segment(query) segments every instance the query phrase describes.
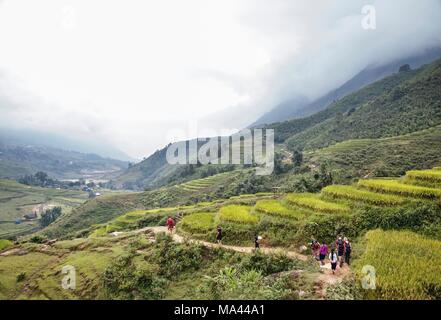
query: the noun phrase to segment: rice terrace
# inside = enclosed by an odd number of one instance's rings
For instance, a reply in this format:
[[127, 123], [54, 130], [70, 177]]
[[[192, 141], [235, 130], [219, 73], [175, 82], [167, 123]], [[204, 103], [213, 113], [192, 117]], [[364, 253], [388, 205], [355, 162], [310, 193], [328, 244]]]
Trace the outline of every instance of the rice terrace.
[[38, 314], [36, 307], [20, 307], [31, 300], [50, 300], [49, 309], [57, 304], [52, 300], [67, 300], [66, 304], [100, 304], [109, 315], [136, 306], [149, 316], [158, 311], [162, 318], [223, 318], [238, 315], [276, 318], [275, 312], [297, 315], [302, 306], [317, 315], [350, 317], [366, 310], [379, 315], [377, 304], [405, 311], [424, 301], [424, 306], [441, 302], [441, 32], [441, 4], [440, 0], [305, 1], [196, 0], [98, 1], [0, 0], [0, 231], [0, 305]]

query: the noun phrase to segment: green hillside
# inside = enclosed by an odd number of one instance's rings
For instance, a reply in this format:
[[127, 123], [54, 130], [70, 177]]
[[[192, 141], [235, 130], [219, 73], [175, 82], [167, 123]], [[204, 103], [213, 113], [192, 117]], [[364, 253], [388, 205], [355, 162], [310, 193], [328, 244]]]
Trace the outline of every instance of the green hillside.
[[[328, 108], [308, 117], [272, 124], [265, 127], [275, 129], [276, 151], [280, 149], [314, 151], [343, 141], [365, 139], [379, 139], [404, 135], [413, 133], [437, 126], [441, 124], [441, 108], [439, 87], [441, 86], [441, 60], [420, 68], [397, 73], [367, 86], [332, 103]], [[156, 152], [151, 156], [127, 170], [115, 178], [113, 182], [115, 186], [137, 189], [150, 188], [181, 183], [230, 170], [239, 169], [242, 166], [195, 166], [189, 165], [171, 166], [165, 161], [166, 147]], [[387, 153], [390, 143], [380, 142], [380, 146], [376, 146], [375, 154], [384, 155], [380, 160], [369, 157], [362, 166], [355, 164], [355, 168], [350, 168], [353, 177], [361, 177], [376, 169], [379, 173], [399, 175], [416, 165], [418, 169], [437, 165], [433, 149], [415, 145], [410, 146], [408, 150], [400, 143], [397, 153], [410, 151], [415, 148], [407, 164], [404, 158], [395, 165]], [[437, 133], [424, 134], [413, 137], [413, 144], [420, 138], [429, 142], [431, 138], [437, 143]], [[317, 163], [317, 157], [312, 156], [312, 164]], [[419, 158], [426, 159], [423, 164], [418, 164]], [[376, 144], [362, 141], [372, 147]], [[347, 155], [343, 149], [341, 158]], [[378, 166], [378, 161], [385, 161]], [[393, 170], [388, 166], [396, 166]]]
[[[363, 180], [352, 186], [333, 185], [323, 189], [320, 194], [266, 194], [244, 195], [221, 200], [181, 206], [120, 211], [108, 222], [93, 226], [79, 238], [73, 238], [48, 244], [39, 244], [35, 239], [25, 240], [18, 244], [7, 243], [0, 252], [0, 298], [5, 299], [29, 298], [48, 299], [171, 299], [222, 299], [229, 298], [262, 299], [340, 299], [343, 291], [346, 299], [362, 298], [371, 299], [439, 299], [440, 275], [435, 271], [440, 259], [436, 253], [441, 245], [441, 213], [438, 204], [441, 199], [441, 189], [412, 184], [410, 179], [437, 180], [439, 169], [409, 171], [408, 175], [396, 180], [387, 179]], [[316, 262], [297, 252], [299, 246], [307, 244], [311, 236], [331, 244], [337, 233], [351, 238], [356, 252], [352, 276], [346, 275], [343, 282], [326, 282]], [[79, 273], [77, 288], [73, 291], [60, 289], [60, 269], [65, 265], [73, 265]], [[372, 292], [361, 289], [359, 280], [363, 277], [362, 268], [366, 263], [376, 265], [378, 290]], [[178, 221], [176, 235], [171, 238], [161, 233], [154, 234], [154, 229], [164, 225], [166, 218], [171, 215]], [[224, 236], [223, 243], [244, 246], [219, 248], [214, 243], [216, 225], [222, 225]], [[249, 250], [255, 234], [262, 235], [262, 252], [253, 253]], [[227, 289], [220, 284], [227, 278], [236, 283]], [[422, 272], [431, 268], [434, 272]]]
[[376, 176], [399, 176], [404, 174], [408, 170], [429, 168], [441, 164], [441, 159], [439, 150], [441, 150], [441, 126], [437, 126], [429, 129], [405, 135], [387, 138], [373, 139], [365, 139], [349, 140], [320, 149], [305, 153], [305, 157], [310, 165], [318, 166], [322, 163], [328, 163], [336, 170], [335, 175], [341, 175], [350, 179], [355, 177]]
[[91, 178], [98, 179], [104, 176], [127, 168], [128, 162], [108, 158], [104, 158], [94, 154], [88, 154], [43, 146], [31, 145], [11, 145], [4, 143], [0, 138], [0, 178], [18, 179], [22, 176], [35, 174], [36, 172], [41, 171], [48, 173], [51, 177], [59, 179], [68, 179]]
[[[375, 138], [392, 137], [426, 129], [441, 124], [441, 93], [439, 89], [441, 85], [441, 60], [421, 68], [416, 71], [406, 72], [395, 75], [397, 82], [393, 87], [386, 87], [382, 81], [372, 84], [380, 94], [367, 100], [360, 98], [358, 103], [352, 104], [350, 109], [341, 109], [335, 114], [324, 121], [299, 132], [288, 138], [286, 142], [291, 149], [303, 149], [312, 150], [350, 139]], [[359, 95], [361, 92], [357, 92], [351, 95]], [[336, 108], [332, 104], [329, 109]], [[397, 81], [401, 78], [405, 81]]]

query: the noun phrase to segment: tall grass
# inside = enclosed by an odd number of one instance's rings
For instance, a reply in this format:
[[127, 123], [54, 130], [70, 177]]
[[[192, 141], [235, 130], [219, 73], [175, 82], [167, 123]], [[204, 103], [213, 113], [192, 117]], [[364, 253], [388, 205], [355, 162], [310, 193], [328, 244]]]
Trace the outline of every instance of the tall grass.
[[440, 299], [441, 285], [440, 269], [441, 263], [441, 241], [432, 240], [408, 231], [392, 231], [372, 230], [367, 233], [365, 237], [366, 241], [366, 249], [360, 259], [355, 261], [354, 268], [357, 274], [360, 278], [364, 276], [361, 272], [363, 265], [370, 265], [374, 267], [376, 271], [376, 286], [375, 290], [363, 290], [366, 298], [375, 299], [400, 299], [404, 300], [409, 299]]
[[225, 221], [241, 223], [250, 224], [257, 224], [259, 220], [257, 216], [250, 214], [250, 207], [246, 206], [236, 205], [228, 205], [221, 208], [219, 212], [219, 218], [221, 221]]
[[319, 199], [319, 195], [307, 193], [302, 193], [300, 194], [288, 194], [285, 198], [287, 202], [293, 205], [300, 207], [309, 209], [315, 211], [334, 213], [344, 213], [349, 211], [349, 207], [343, 204], [327, 201]]
[[401, 183], [395, 180], [367, 179], [369, 180], [360, 180], [357, 185], [362, 188], [366, 188], [372, 190], [380, 192], [396, 194], [404, 196], [412, 197], [416, 198], [437, 199], [441, 198], [441, 189], [429, 188], [430, 187], [417, 186], [406, 184]]
[[382, 206], [397, 205], [403, 203], [405, 199], [395, 195], [391, 195], [381, 194], [365, 190], [360, 190], [355, 188], [351, 186], [335, 185], [331, 185], [322, 189], [322, 193], [327, 196], [334, 198], [341, 199], [348, 199], [348, 200], [364, 202], [374, 205]]

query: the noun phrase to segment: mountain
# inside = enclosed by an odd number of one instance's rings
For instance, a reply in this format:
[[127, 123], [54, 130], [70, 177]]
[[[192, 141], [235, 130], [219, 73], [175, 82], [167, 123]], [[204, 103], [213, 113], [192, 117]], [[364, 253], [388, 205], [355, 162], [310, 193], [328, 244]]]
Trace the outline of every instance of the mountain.
[[[409, 70], [405, 69], [373, 83], [332, 103], [325, 109], [307, 117], [272, 124], [262, 127], [275, 129], [275, 140], [276, 144], [286, 145], [289, 150], [313, 150], [325, 147], [345, 140], [365, 138], [376, 139], [408, 134], [414, 132], [441, 125], [441, 111], [440, 107], [441, 95], [441, 59], [415, 70]], [[219, 172], [215, 170], [230, 170], [219, 166], [206, 166], [191, 168], [185, 165], [169, 165], [165, 160], [166, 148], [156, 152], [151, 156], [118, 175], [114, 180], [117, 187], [132, 187], [136, 189], [147, 187], [151, 188], [198, 178], [206, 174], [210, 175]]]
[[[436, 126], [441, 124], [441, 59], [431, 64], [414, 71], [403, 71], [382, 81], [372, 84], [369, 89], [359, 91], [346, 97], [340, 101], [330, 106], [327, 110], [334, 110], [334, 114], [321, 122], [310, 126], [299, 132], [291, 135], [286, 141], [290, 149], [312, 150], [324, 147], [343, 141], [351, 139], [376, 138], [390, 137], [414, 132]], [[366, 90], [379, 93], [367, 101], [363, 99]], [[396, 81], [395, 87], [388, 86], [390, 81]], [[350, 101], [361, 101], [355, 104]]]
[[19, 145], [30, 145], [50, 147], [58, 149], [69, 150], [84, 153], [92, 153], [97, 154], [104, 158], [110, 158], [125, 161], [135, 162], [136, 160], [119, 150], [109, 145], [104, 142], [93, 139], [83, 139], [76, 137], [65, 136], [62, 132], [56, 133], [49, 132], [31, 129], [21, 129], [6, 127], [4, 126], [0, 128], [0, 141], [10, 144]]
[[114, 172], [126, 169], [129, 162], [102, 157], [91, 153], [88, 154], [39, 145], [22, 145], [6, 143], [3, 139], [0, 139], [0, 178], [6, 178], [15, 179], [28, 174], [33, 174], [39, 171], [44, 171], [50, 176], [57, 179], [102, 178], [106, 175]]
[[313, 101], [309, 101], [303, 97], [296, 97], [280, 104], [254, 122], [251, 127], [297, 118], [306, 117], [326, 108], [333, 102], [372, 83], [392, 74], [398, 70], [401, 65], [408, 64], [413, 68], [417, 68], [425, 64], [432, 62], [441, 56], [441, 48], [435, 48], [418, 55], [404, 59], [400, 59], [386, 65], [366, 68], [338, 88]]

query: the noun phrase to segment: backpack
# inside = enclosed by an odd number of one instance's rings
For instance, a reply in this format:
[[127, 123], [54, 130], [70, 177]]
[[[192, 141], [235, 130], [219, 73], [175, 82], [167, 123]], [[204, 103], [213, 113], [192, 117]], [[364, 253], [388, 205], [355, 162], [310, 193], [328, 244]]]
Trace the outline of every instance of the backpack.
[[350, 255], [351, 251], [351, 246], [349, 242], [346, 244], [346, 253], [349, 253]]
[[344, 244], [343, 240], [339, 239], [337, 242], [338, 250], [339, 252], [343, 252], [344, 248]]

